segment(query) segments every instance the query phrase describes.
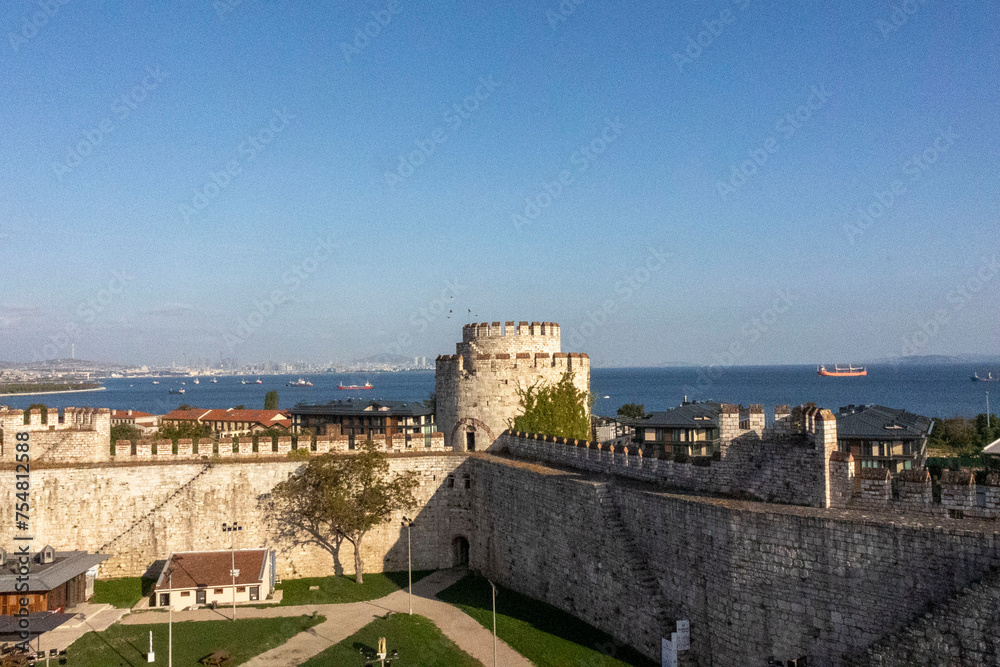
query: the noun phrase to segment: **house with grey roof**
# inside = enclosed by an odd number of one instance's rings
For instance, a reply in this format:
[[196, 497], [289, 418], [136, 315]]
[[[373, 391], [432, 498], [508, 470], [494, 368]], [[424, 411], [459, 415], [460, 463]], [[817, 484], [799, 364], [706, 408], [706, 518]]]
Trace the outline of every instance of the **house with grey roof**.
[[299, 404], [290, 410], [293, 433], [300, 433], [307, 429], [318, 435], [347, 435], [351, 446], [375, 435], [424, 434], [428, 440], [435, 429], [434, 410], [422, 401], [353, 400], [348, 399], [316, 404]]
[[893, 473], [925, 466], [927, 456], [926, 443], [933, 426], [932, 419], [903, 410], [877, 405], [851, 405], [840, 408], [836, 416], [838, 447], [839, 451], [852, 454], [859, 469], [870, 468], [884, 468]]
[[721, 404], [713, 402], [685, 401], [682, 405], [665, 411], [647, 413], [643, 418], [621, 418], [621, 422], [631, 427], [634, 431], [633, 441], [649, 455], [659, 455], [663, 453], [692, 456], [710, 456], [720, 451], [720, 425]]

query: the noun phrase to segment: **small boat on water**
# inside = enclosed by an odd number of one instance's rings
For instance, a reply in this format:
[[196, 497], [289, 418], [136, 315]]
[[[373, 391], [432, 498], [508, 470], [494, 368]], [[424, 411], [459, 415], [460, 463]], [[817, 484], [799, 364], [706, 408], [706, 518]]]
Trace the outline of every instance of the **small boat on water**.
[[259, 385], [263, 384], [261, 379], [258, 378], [254, 383]]
[[370, 382], [366, 381], [364, 385], [348, 385], [338, 384], [337, 389], [340, 390], [359, 390], [372, 389], [373, 386]]
[[152, 383], [152, 384], [157, 385], [159, 384], [159, 381], [155, 381], [155, 379]]
[[169, 389], [168, 392], [170, 394], [184, 394], [186, 390], [182, 388], [178, 389]]
[[193, 380], [193, 384], [200, 384], [199, 378], [198, 380], [197, 378]]
[[979, 377], [977, 372], [974, 372], [970, 379], [975, 382], [1000, 382], [1000, 377], [994, 377], [990, 371], [986, 377]]
[[245, 380], [241, 380], [241, 384], [246, 385], [247, 383], [247, 381]]
[[217, 383], [217, 379], [216, 378], [212, 378], [210, 382], [210, 383], [215, 384]]
[[286, 386], [293, 387], [313, 387], [313, 382], [309, 381], [300, 378], [297, 380], [292, 382], [288, 382]]
[[820, 365], [817, 370], [818, 375], [828, 377], [855, 377], [867, 375], [867, 370], [865, 366], [854, 367], [852, 364], [846, 367], [835, 365], [833, 370], [828, 370], [824, 365]]

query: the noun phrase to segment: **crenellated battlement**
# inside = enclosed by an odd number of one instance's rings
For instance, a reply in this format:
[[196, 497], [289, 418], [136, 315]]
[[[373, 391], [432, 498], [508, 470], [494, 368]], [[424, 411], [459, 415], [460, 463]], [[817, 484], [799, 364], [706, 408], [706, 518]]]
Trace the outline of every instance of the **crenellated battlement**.
[[[221, 438], [218, 442], [212, 439], [200, 439], [196, 442], [189, 439], [180, 439], [175, 443], [169, 440], [119, 440], [115, 442], [113, 455], [111, 461], [119, 463], [133, 463], [138, 461], [165, 462], [210, 460], [215, 461], [254, 461], [262, 459], [277, 459], [316, 456], [328, 453], [353, 454], [359, 450], [351, 447], [349, 437], [345, 435], [305, 437], [297, 438], [282, 436], [272, 438], [244, 435]], [[427, 435], [422, 434], [374, 435], [370, 437], [377, 449], [393, 453], [439, 452], [445, 450], [443, 434], [437, 432]]]
[[90, 462], [106, 460], [109, 455], [109, 443], [111, 424], [111, 411], [105, 408], [83, 408], [67, 407], [61, 412], [54, 408], [48, 409], [43, 417], [42, 411], [36, 408], [29, 411], [16, 409], [0, 410], [0, 460], [12, 462], [15, 454], [14, 435], [18, 432], [28, 432], [30, 436], [31, 455], [32, 461]]
[[466, 343], [481, 339], [511, 336], [543, 336], [560, 338], [560, 326], [554, 322], [547, 322], [507, 321], [503, 323], [496, 321], [491, 323], [484, 322], [467, 324], [463, 326], [463, 337], [462, 341]]

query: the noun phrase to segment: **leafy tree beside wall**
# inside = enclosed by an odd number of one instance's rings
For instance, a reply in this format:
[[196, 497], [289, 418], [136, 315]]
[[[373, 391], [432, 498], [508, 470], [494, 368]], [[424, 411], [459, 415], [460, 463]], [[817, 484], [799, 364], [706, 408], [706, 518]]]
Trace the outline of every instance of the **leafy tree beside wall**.
[[280, 484], [272, 491], [270, 508], [282, 537], [298, 544], [314, 543], [327, 550], [333, 557], [336, 571], [339, 560], [339, 548], [344, 539], [354, 545], [354, 563], [356, 583], [363, 584], [363, 564], [361, 553], [363, 539], [371, 529], [388, 521], [396, 511], [411, 509], [416, 503], [414, 491], [418, 485], [417, 475], [413, 470], [390, 475], [388, 458], [367, 440], [353, 456], [324, 455], [311, 459], [299, 472]]
[[573, 383], [573, 375], [567, 371], [557, 384], [541, 385], [535, 384], [518, 392], [522, 414], [510, 421], [509, 426], [514, 430], [575, 439], [588, 440], [591, 436], [591, 426], [588, 413], [592, 398], [589, 392], [578, 389]]
[[623, 417], [639, 419], [645, 417], [644, 404], [626, 403], [621, 406], [617, 411], [618, 415]]
[[272, 390], [267, 392], [264, 403], [264, 410], [279, 410], [279, 396], [277, 390]]

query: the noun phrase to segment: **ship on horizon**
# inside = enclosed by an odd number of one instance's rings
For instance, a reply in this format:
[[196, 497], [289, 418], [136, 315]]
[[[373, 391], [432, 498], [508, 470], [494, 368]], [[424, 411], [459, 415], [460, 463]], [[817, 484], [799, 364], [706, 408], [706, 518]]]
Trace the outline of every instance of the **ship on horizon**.
[[982, 377], [978, 376], [978, 372], [974, 372], [970, 379], [975, 382], [996, 382], [1000, 381], [1000, 377], [993, 377], [992, 372], [988, 372], [986, 377]]
[[830, 377], [858, 377], [867, 375], [867, 370], [865, 366], [860, 366], [856, 367], [852, 365], [843, 368], [839, 365], [835, 365], [833, 370], [828, 370], [824, 365], [820, 365], [817, 369], [817, 374], [821, 376]]
[[338, 384], [337, 389], [340, 390], [359, 390], [372, 389], [373, 386], [367, 379], [364, 385], [348, 385]]

